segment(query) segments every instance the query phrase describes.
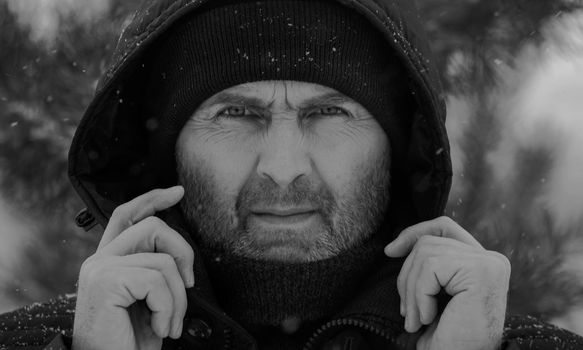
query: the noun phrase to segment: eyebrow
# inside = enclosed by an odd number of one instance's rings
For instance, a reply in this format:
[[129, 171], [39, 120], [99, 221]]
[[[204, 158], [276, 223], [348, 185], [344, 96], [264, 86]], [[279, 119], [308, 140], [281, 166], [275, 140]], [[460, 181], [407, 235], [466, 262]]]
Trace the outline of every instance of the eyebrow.
[[[235, 103], [254, 106], [263, 107], [263, 108], [270, 107], [273, 103], [273, 101], [267, 105], [262, 99], [252, 96], [248, 96], [236, 93], [228, 92], [220, 92], [214, 96], [201, 106], [202, 108], [206, 108], [216, 104], [222, 104]], [[305, 101], [299, 104], [299, 109], [306, 109], [314, 106], [323, 105], [334, 103], [342, 103], [351, 102], [352, 100], [343, 94], [335, 91], [312, 97]]]
[[335, 103], [345, 103], [353, 101], [343, 94], [335, 91], [336, 92], [331, 92], [321, 95], [313, 97], [305, 101], [300, 104], [300, 109], [306, 109], [310, 107], [323, 105]]
[[204, 103], [201, 107], [206, 108], [216, 104], [221, 104], [236, 103], [240, 104], [257, 106], [266, 107], [264, 101], [256, 97], [251, 96], [247, 96], [235, 93], [225, 92], [220, 92], [214, 96]]

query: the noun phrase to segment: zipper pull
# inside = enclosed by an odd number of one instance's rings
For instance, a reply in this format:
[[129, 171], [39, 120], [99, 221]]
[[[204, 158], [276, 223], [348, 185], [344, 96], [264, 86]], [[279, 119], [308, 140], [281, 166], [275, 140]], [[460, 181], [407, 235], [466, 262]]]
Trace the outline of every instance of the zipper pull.
[[94, 216], [93, 216], [86, 207], [76, 214], [75, 218], [75, 223], [78, 227], [82, 228], [87, 232], [97, 225], [97, 223]]

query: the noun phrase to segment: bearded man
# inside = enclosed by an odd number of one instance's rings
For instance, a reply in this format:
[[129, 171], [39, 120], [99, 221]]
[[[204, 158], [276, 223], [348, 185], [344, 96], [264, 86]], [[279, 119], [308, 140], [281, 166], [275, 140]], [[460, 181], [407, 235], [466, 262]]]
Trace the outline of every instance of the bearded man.
[[[70, 152], [70, 177], [90, 212], [105, 229], [97, 251], [82, 265], [73, 321], [71, 301], [56, 305], [52, 318], [41, 320], [42, 306], [4, 316], [4, 329], [28, 317], [28, 329], [3, 336], [5, 344], [79, 349], [526, 349], [575, 348], [583, 342], [575, 336], [532, 319], [505, 317], [510, 268], [507, 258], [484, 248], [469, 233], [443, 214], [450, 184], [451, 173], [442, 92], [412, 1], [323, 1], [287, 0], [261, 1], [177, 1], [147, 0], [123, 35], [112, 67], [105, 76], [77, 131]], [[46, 330], [64, 327], [62, 336]]]

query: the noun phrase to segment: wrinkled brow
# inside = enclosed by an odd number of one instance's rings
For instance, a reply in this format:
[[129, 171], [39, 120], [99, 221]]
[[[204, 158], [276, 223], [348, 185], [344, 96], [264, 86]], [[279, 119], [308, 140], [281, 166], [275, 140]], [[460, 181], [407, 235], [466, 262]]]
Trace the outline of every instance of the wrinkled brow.
[[345, 103], [354, 102], [353, 100], [343, 94], [339, 92], [331, 92], [325, 94], [313, 97], [307, 100], [300, 103], [299, 106], [300, 109], [307, 109], [311, 107], [335, 104], [341, 104]]
[[246, 105], [250, 105], [264, 107], [268, 106], [262, 99], [252, 96], [248, 96], [236, 93], [224, 92], [220, 92], [211, 98], [201, 105], [201, 109], [207, 108], [213, 105], [220, 104], [228, 104], [232, 103]]
[[[275, 102], [273, 101], [268, 103], [258, 97], [229, 92], [220, 92], [201, 105], [201, 108], [207, 108], [213, 105], [220, 104], [236, 104], [266, 108], [270, 107]], [[353, 100], [341, 93], [337, 92], [332, 92], [312, 97], [300, 103], [296, 108], [303, 109], [307, 109], [316, 106], [354, 102]]]

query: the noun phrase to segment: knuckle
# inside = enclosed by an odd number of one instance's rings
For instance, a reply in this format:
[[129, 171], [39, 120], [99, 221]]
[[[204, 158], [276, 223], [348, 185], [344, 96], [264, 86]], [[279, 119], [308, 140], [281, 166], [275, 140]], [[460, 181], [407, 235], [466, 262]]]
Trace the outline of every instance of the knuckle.
[[122, 218], [127, 216], [129, 212], [128, 203], [125, 203], [115, 208], [111, 216], [113, 218], [118, 218], [116, 219]]
[[99, 275], [98, 271], [102, 268], [103, 265], [100, 260], [94, 255], [85, 260], [82, 264], [80, 270], [79, 274], [80, 278], [86, 281], [91, 281], [95, 279], [95, 277]]
[[437, 219], [442, 225], [446, 226], [450, 226], [456, 223], [450, 217], [446, 216], [441, 216]]
[[512, 268], [510, 260], [506, 257], [504, 255], [504, 262], [503, 262], [505, 267], [505, 271], [508, 276], [510, 276], [512, 271]]
[[168, 226], [159, 218], [154, 216], [150, 216], [142, 220], [141, 224], [148, 228], [147, 231], [150, 238], [156, 240], [164, 233]]
[[162, 253], [158, 253], [158, 258], [164, 270], [168, 270], [174, 268], [176, 264], [174, 258], [168, 254]]
[[404, 283], [405, 277], [403, 273], [402, 273], [400, 273], [397, 279], [397, 284], [402, 285], [403, 281]]
[[146, 284], [154, 286], [159, 286], [164, 285], [166, 284], [165, 279], [163, 275], [160, 271], [148, 269], [145, 269], [143, 273], [143, 279]]
[[93, 268], [92, 263], [86, 260], [81, 266], [79, 273], [79, 285], [83, 285], [88, 283], [89, 282], [90, 282], [93, 277], [93, 273], [92, 272]]
[[492, 280], [507, 279], [510, 275], [510, 263], [506, 257], [502, 254], [494, 251], [486, 251], [485, 254], [482, 254], [482, 259], [480, 261], [476, 261], [474, 268], [477, 271], [481, 271], [480, 273]]
[[432, 236], [428, 235], [426, 235], [419, 238], [415, 248], [418, 254], [427, 255], [431, 253], [434, 249], [433, 245], [434, 245], [439, 238], [437, 237]]
[[497, 263], [497, 264], [502, 271], [507, 274], [510, 274], [511, 268], [511, 264], [508, 258], [504, 255], [498, 252], [494, 251], [493, 250], [490, 254]]
[[95, 263], [96, 258], [95, 255], [93, 255], [89, 257], [84, 261], [83, 262], [81, 266], [80, 271], [86, 271], [92, 268], [92, 267]]
[[[102, 263], [93, 262], [85, 268], [80, 276], [80, 280], [84, 280], [85, 284], [92, 285], [98, 285], [102, 286], [107, 283], [111, 283], [112, 277], [110, 273], [108, 273], [108, 268]], [[113, 278], [115, 278], [116, 274], [113, 274]]]
[[166, 226], [164, 222], [159, 218], [155, 216], [149, 216], [143, 220], [143, 223], [148, 226], [155, 228], [156, 230], [160, 230], [162, 227]]
[[459, 226], [454, 220], [447, 216], [442, 216], [437, 219], [439, 230], [440, 228], [440, 236], [445, 236], [447, 231], [453, 230], [459, 227]]
[[406, 280], [406, 277], [404, 273], [400, 273], [397, 279], [397, 285], [400, 293], [403, 286]]

